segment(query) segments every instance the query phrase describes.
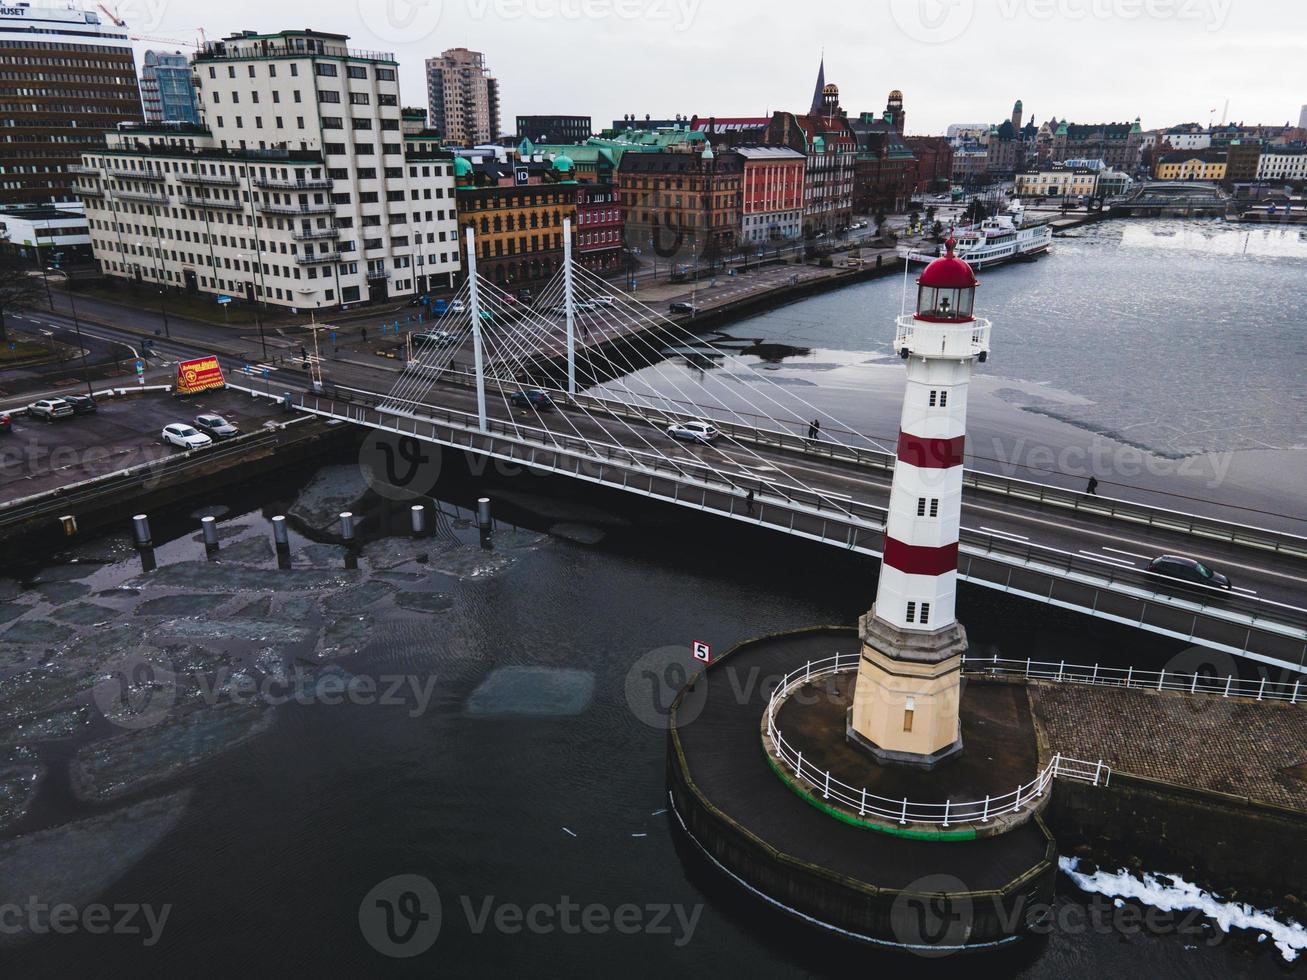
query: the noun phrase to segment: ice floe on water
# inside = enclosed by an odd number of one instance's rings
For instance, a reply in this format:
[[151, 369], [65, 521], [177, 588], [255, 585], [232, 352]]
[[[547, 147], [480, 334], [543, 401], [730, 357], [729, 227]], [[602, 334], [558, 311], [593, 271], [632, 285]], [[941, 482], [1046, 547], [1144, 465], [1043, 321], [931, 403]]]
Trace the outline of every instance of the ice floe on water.
[[0, 761], [0, 831], [6, 830], [22, 819], [36, 795], [45, 772], [44, 767], [32, 764], [17, 764], [7, 765]]
[[483, 716], [507, 715], [550, 716], [571, 716], [580, 714], [588, 708], [592, 701], [595, 682], [593, 672], [563, 668], [533, 667], [506, 667], [493, 670], [470, 695], [466, 707], [467, 714]]
[[413, 612], [430, 613], [445, 612], [453, 607], [453, 597], [442, 593], [426, 591], [419, 592], [411, 591], [401, 591], [396, 594], [395, 601], [399, 607]]
[[[180, 792], [0, 843], [0, 906], [12, 905], [24, 910], [34, 899], [44, 905], [67, 904], [82, 909], [99, 899], [110, 886], [137, 863], [175, 827], [187, 808], [190, 792]], [[0, 946], [15, 945], [32, 938], [20, 916], [15, 930], [0, 930]]]
[[327, 531], [337, 524], [340, 512], [357, 510], [359, 502], [366, 496], [370, 488], [365, 474], [358, 465], [343, 464], [323, 467], [302, 491], [288, 511], [288, 515], [319, 531]]
[[1256, 930], [1272, 940], [1284, 959], [1292, 963], [1307, 947], [1307, 928], [1294, 921], [1280, 921], [1271, 912], [1257, 909], [1243, 903], [1226, 901], [1177, 876], [1147, 873], [1138, 879], [1127, 871], [1109, 872], [1100, 869], [1091, 874], [1079, 872], [1077, 858], [1064, 856], [1059, 858], [1059, 867], [1084, 891], [1117, 898], [1131, 899], [1167, 912], [1196, 910], [1215, 922], [1222, 931], [1227, 933], [1232, 929]]
[[59, 607], [51, 612], [51, 618], [66, 623], [85, 626], [107, 623], [118, 617], [118, 612], [106, 606], [91, 602], [76, 602], [69, 605]]

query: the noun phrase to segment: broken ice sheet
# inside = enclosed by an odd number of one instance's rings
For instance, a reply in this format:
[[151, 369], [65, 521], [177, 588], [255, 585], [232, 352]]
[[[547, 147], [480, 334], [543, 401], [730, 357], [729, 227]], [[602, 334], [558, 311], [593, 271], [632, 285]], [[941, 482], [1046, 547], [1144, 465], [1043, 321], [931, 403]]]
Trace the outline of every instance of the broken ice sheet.
[[86, 705], [79, 706], [55, 711], [42, 716], [21, 721], [7, 730], [0, 730], [0, 748], [15, 746], [24, 746], [43, 741], [70, 738], [88, 730], [91, 720], [91, 711]]
[[333, 659], [357, 653], [364, 648], [371, 637], [373, 626], [373, 618], [368, 615], [353, 615], [339, 617], [331, 621], [323, 631], [317, 653], [318, 659]]
[[105, 606], [90, 602], [75, 602], [70, 605], [62, 606], [53, 610], [50, 615], [52, 619], [76, 625], [94, 625], [111, 621], [119, 615], [117, 611]]
[[38, 790], [45, 771], [43, 767], [32, 765], [0, 766], [0, 831], [5, 831], [25, 815]]
[[11, 643], [31, 644], [47, 650], [53, 650], [74, 636], [75, 632], [70, 627], [45, 620], [21, 620], [0, 634], [0, 641], [6, 644]]
[[[184, 813], [190, 796], [189, 791], [155, 799], [72, 823], [31, 833], [0, 844], [0, 906], [13, 904], [23, 907], [34, 898], [47, 905], [68, 904], [81, 909], [93, 902], [175, 828]], [[31, 938], [20, 918], [17, 931], [0, 930], [0, 946], [15, 945]]]
[[225, 618], [220, 620], [188, 619], [174, 619], [161, 622], [150, 630], [150, 637], [156, 641], [167, 638], [187, 639], [230, 640], [265, 643], [296, 643], [305, 641], [310, 634], [305, 628], [274, 621], [267, 621]]
[[69, 776], [75, 796], [84, 801], [104, 801], [128, 794], [182, 774], [214, 757], [267, 731], [273, 723], [273, 709], [261, 702], [234, 703], [227, 701], [212, 706], [204, 705], [172, 714], [156, 724], [92, 743], [81, 748], [69, 766]]
[[287, 570], [272, 568], [253, 568], [232, 564], [202, 562], [182, 562], [163, 566], [150, 575], [134, 579], [132, 584], [144, 589], [194, 589], [200, 591], [218, 589], [235, 592], [268, 592], [275, 593], [337, 588], [354, 583], [358, 574], [344, 570], [295, 568]]
[[417, 592], [403, 591], [396, 594], [395, 601], [397, 605], [404, 609], [416, 612], [435, 613], [448, 611], [453, 605], [453, 597], [447, 594], [436, 592]]
[[134, 611], [137, 616], [202, 616], [220, 607], [233, 597], [228, 594], [215, 594], [190, 593], [174, 595], [164, 595], [145, 600], [137, 605]]
[[324, 598], [323, 604], [328, 614], [355, 613], [363, 610], [395, 592], [395, 586], [380, 580], [373, 580], [350, 588], [339, 590]]
[[266, 537], [253, 537], [226, 545], [221, 547], [217, 557], [219, 563], [251, 564], [256, 565], [268, 562], [274, 557], [274, 551], [272, 545]]
[[594, 674], [588, 671], [563, 668], [533, 667], [506, 667], [493, 670], [469, 696], [466, 708], [468, 714], [483, 716], [505, 715], [570, 716], [579, 714], [588, 708], [592, 700], [594, 687]]
[[82, 672], [70, 671], [60, 666], [39, 666], [16, 672], [9, 676], [0, 678], [0, 722], [10, 722], [29, 717], [47, 714], [80, 692], [93, 686], [94, 680]]
[[338, 525], [340, 513], [346, 511], [359, 511], [357, 505], [370, 490], [366, 476], [357, 464], [342, 464], [320, 468], [313, 479], [302, 491], [286, 513], [307, 525], [319, 530], [329, 530]]

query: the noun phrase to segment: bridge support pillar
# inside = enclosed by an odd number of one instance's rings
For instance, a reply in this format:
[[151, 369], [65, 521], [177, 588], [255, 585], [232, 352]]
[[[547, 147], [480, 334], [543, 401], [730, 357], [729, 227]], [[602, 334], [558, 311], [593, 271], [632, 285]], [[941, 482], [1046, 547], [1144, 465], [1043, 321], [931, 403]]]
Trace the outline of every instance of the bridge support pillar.
[[564, 275], [566, 323], [567, 373], [567, 388], [569, 395], [575, 396], [576, 392], [574, 301], [574, 286], [572, 256], [572, 228], [570, 218], [565, 218], [563, 223]]
[[468, 227], [466, 236], [467, 260], [469, 280], [469, 302], [473, 342], [475, 379], [479, 428], [484, 432], [488, 430], [486, 404], [483, 351], [481, 328], [482, 323], [474, 228]]

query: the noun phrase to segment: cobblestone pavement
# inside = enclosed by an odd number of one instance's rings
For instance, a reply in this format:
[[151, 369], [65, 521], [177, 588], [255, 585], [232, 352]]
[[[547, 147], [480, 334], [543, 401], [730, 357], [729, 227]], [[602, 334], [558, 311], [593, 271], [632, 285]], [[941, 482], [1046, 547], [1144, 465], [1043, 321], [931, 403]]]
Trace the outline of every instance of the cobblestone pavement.
[[1147, 691], [1035, 682], [1028, 687], [1031, 705], [1041, 736], [1041, 754], [1054, 752], [1089, 761], [1103, 760], [1118, 771], [1198, 789], [1212, 790], [1307, 811], [1307, 706]]

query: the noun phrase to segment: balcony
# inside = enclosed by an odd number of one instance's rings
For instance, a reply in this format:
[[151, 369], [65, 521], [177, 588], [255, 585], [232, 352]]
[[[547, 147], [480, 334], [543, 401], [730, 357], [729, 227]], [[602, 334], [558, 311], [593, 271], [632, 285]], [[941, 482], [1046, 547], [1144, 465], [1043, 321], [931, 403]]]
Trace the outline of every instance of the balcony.
[[385, 280], [391, 278], [391, 273], [383, 269], [376, 269], [372, 270], [368, 270], [365, 278], [369, 281]]
[[300, 241], [323, 239], [335, 239], [340, 237], [340, 229], [334, 228], [300, 229], [294, 231], [292, 235], [293, 239]]
[[159, 193], [115, 191], [114, 197], [120, 200], [143, 203], [164, 205], [168, 204], [169, 200], [168, 195]]
[[257, 205], [259, 211], [270, 214], [291, 215], [323, 214], [334, 213], [335, 205], [331, 203], [313, 204], [280, 204], [263, 202]]
[[254, 185], [259, 188], [266, 189], [297, 191], [320, 190], [332, 189], [334, 182], [331, 178], [312, 179], [296, 181], [292, 180], [279, 180], [263, 178], [255, 178]]
[[78, 195], [84, 197], [104, 197], [104, 191], [99, 188], [86, 186], [76, 182], [73, 186], [73, 191]]
[[244, 210], [243, 201], [213, 198], [197, 198], [188, 196], [181, 202], [188, 207], [234, 210]]
[[333, 263], [337, 262], [341, 260], [341, 254], [339, 251], [323, 252], [297, 255], [295, 260], [298, 265], [307, 265]]
[[104, 172], [109, 176], [124, 179], [131, 179], [161, 183], [165, 181], [165, 175], [159, 172], [140, 170], [123, 169], [107, 167]]
[[101, 172], [99, 168], [80, 164], [70, 164], [65, 168], [68, 173], [79, 175], [101, 176]]
[[178, 174], [177, 179], [183, 183], [216, 186], [238, 186], [240, 180], [234, 175], [226, 175], [190, 173], [188, 174]]
[[983, 317], [960, 323], [937, 323], [917, 320], [912, 314], [896, 318], [895, 351], [907, 350], [910, 355], [932, 358], [963, 359], [989, 354], [991, 322]]

